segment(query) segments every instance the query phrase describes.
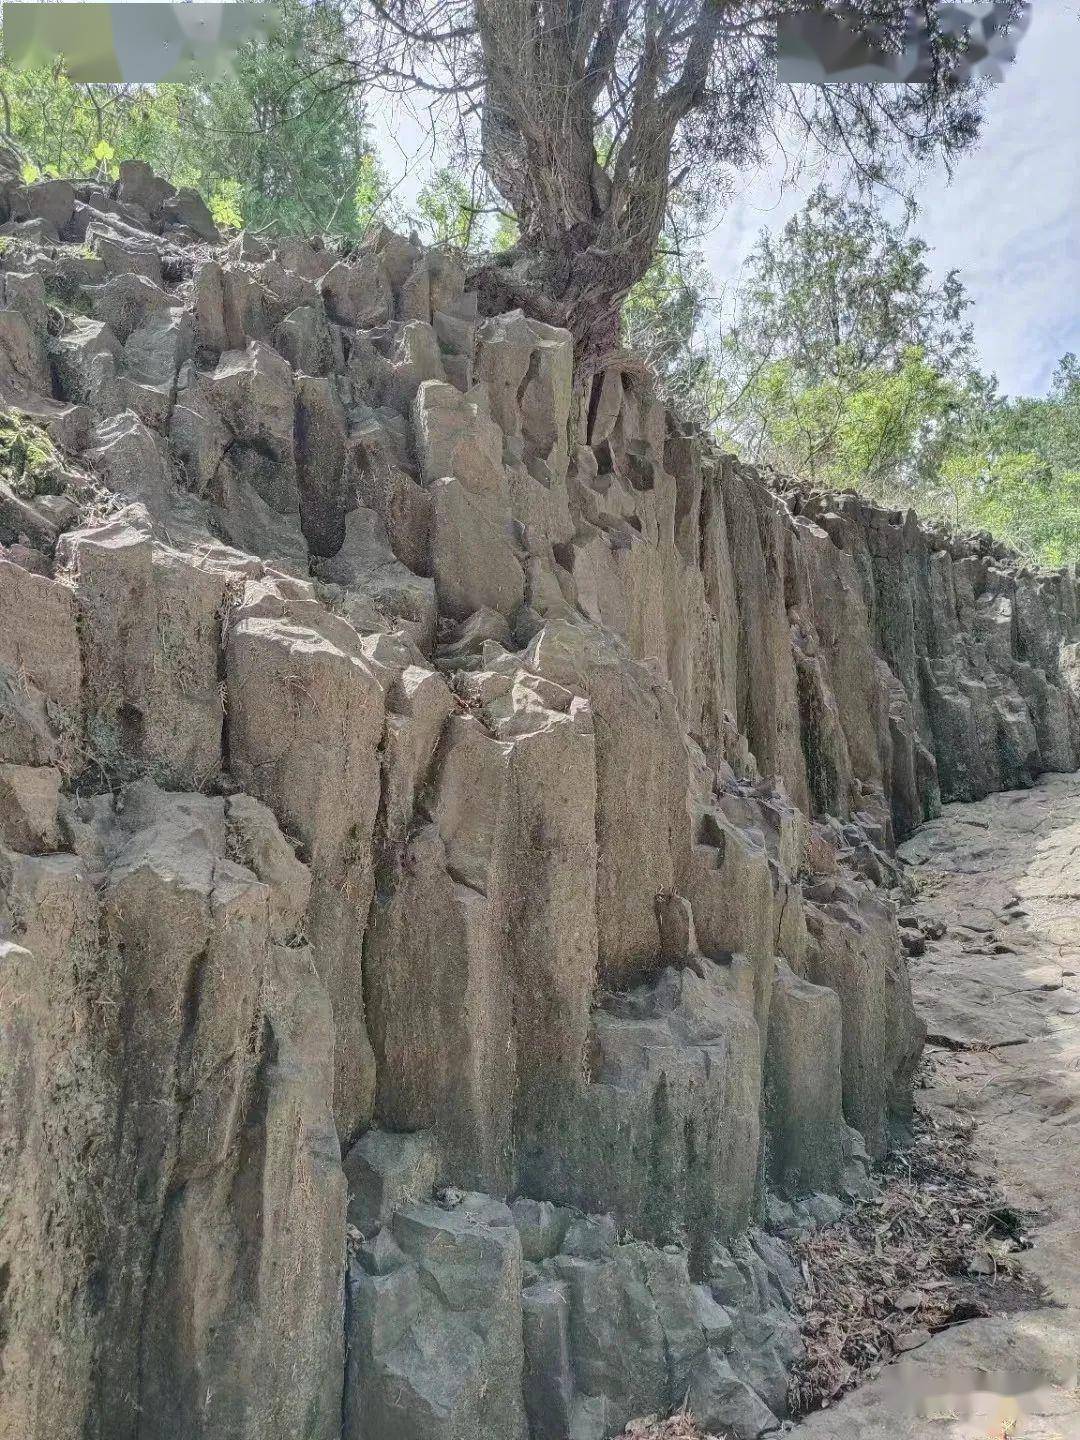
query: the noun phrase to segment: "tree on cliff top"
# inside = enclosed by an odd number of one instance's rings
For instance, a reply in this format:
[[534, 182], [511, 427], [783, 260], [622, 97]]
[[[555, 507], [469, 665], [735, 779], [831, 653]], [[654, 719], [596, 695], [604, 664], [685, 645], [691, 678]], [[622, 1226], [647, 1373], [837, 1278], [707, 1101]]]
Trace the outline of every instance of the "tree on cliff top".
[[[727, 444], [751, 461], [769, 463], [785, 474], [832, 488], [855, 487], [890, 505], [909, 506], [963, 528], [988, 530], [1034, 560], [1054, 565], [1080, 560], [1080, 366], [1073, 355], [1062, 358], [1047, 396], [1007, 398], [977, 366], [964, 284], [954, 270], [934, 281], [926, 243], [910, 230], [910, 221], [819, 188], [779, 234], [764, 233], [746, 260], [722, 339], [711, 351], [708, 391], [718, 402], [717, 428]], [[664, 328], [680, 345], [676, 374], [693, 357], [676, 324]]]
[[[519, 243], [474, 277], [483, 301], [493, 309], [517, 303], [541, 318], [570, 326], [583, 359], [600, 357], [618, 344], [618, 306], [653, 263], [671, 196], [704, 198], [714, 206], [738, 171], [762, 162], [772, 142], [816, 147], [840, 160], [860, 184], [878, 183], [897, 176], [906, 162], [942, 155], [947, 162], [972, 142], [978, 130], [981, 88], [961, 80], [963, 42], [941, 30], [934, 0], [914, 5], [927, 24], [930, 76], [921, 84], [792, 86], [778, 81], [775, 61], [777, 16], [794, 10], [837, 11], [837, 0], [355, 0], [352, 51], [343, 70], [326, 83], [358, 82], [429, 94], [436, 114], [449, 103], [456, 108], [463, 145], [478, 152], [492, 184], [520, 221]], [[898, 48], [910, 6], [902, 0], [856, 0], [842, 7], [863, 30], [872, 25]]]
[[874, 206], [818, 188], [777, 236], [764, 232], [746, 261], [718, 358], [725, 402], [720, 424], [744, 455], [806, 479], [841, 487], [853, 483], [886, 501], [930, 478], [936, 471], [960, 420], [975, 402], [973, 333], [966, 317], [970, 302], [955, 270], [935, 284], [928, 264], [929, 246], [908, 228], [909, 220], [893, 219]]

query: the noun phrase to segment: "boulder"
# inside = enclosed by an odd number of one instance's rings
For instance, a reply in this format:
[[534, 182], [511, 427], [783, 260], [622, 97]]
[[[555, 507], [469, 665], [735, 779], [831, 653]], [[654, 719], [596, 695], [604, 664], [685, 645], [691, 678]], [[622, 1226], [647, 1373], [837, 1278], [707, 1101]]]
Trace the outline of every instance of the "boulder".
[[713, 1351], [708, 1351], [701, 1358], [694, 1370], [687, 1399], [687, 1410], [707, 1432], [728, 1433], [736, 1440], [756, 1440], [779, 1429], [779, 1421], [753, 1389], [737, 1377], [726, 1359]]
[[96, 290], [91, 299], [91, 311], [93, 318], [107, 325], [122, 346], [153, 313], [169, 309], [169, 300], [161, 286], [145, 276], [137, 273], [125, 273], [114, 276]]
[[221, 237], [208, 207], [198, 192], [188, 187], [183, 187], [163, 200], [158, 211], [162, 225], [167, 229], [171, 227], [181, 227], [191, 232], [194, 237], [211, 244], [217, 244]]
[[164, 202], [176, 193], [175, 188], [167, 181], [155, 175], [146, 162], [134, 158], [122, 160], [119, 164], [119, 178], [115, 188], [115, 197], [122, 202], [139, 206], [152, 218], [158, 215]]
[[12, 850], [29, 853], [41, 853], [59, 848], [58, 805], [61, 776], [55, 768], [0, 763], [0, 840]]
[[158, 286], [162, 284], [162, 266], [159, 249], [147, 238], [141, 239], [101, 220], [92, 220], [86, 229], [85, 244], [104, 264], [109, 275], [134, 274], [143, 276]]
[[431, 1135], [423, 1132], [396, 1134], [372, 1128], [351, 1147], [343, 1162], [348, 1191], [348, 1222], [365, 1235], [374, 1235], [391, 1220], [394, 1212], [409, 1205], [428, 1202], [434, 1189], [439, 1169], [438, 1155]]
[[336, 323], [356, 328], [369, 328], [385, 323], [390, 319], [392, 300], [390, 283], [381, 261], [376, 254], [361, 254], [357, 260], [339, 261], [324, 273], [319, 283], [327, 315]]
[[489, 1435], [525, 1440], [528, 1433], [522, 1396], [521, 1248], [507, 1208], [483, 1195], [467, 1194], [450, 1209], [426, 1204], [406, 1206], [395, 1214], [390, 1226], [400, 1259], [397, 1267], [384, 1274], [366, 1272], [359, 1263], [350, 1267], [348, 1359], [342, 1434], [352, 1440], [476, 1440]]

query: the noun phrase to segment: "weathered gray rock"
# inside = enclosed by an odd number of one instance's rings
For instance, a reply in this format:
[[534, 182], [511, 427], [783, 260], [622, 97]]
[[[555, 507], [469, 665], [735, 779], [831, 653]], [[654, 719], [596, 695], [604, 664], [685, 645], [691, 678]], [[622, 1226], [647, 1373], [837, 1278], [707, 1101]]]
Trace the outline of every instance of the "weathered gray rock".
[[728, 1433], [738, 1440], [753, 1440], [779, 1429], [779, 1421], [753, 1389], [738, 1377], [724, 1357], [709, 1350], [700, 1358], [692, 1376], [687, 1403], [689, 1411], [708, 1432]]
[[125, 373], [139, 384], [173, 387], [180, 369], [191, 356], [193, 345], [193, 328], [190, 316], [183, 312], [167, 309], [157, 309], [131, 332], [123, 348], [123, 365]]
[[83, 318], [73, 318], [60, 336], [51, 341], [50, 350], [53, 367], [63, 395], [68, 399], [93, 404], [97, 387], [96, 375], [100, 369], [95, 364], [103, 355], [118, 363], [122, 354], [120, 343], [109, 327], [102, 322]]
[[834, 990], [810, 982], [794, 974], [780, 961], [772, 994], [766, 1062], [766, 1083], [770, 1179], [783, 1194], [835, 1189], [847, 1164], [849, 1147], [842, 1106], [841, 1067], [842, 1035], [841, 1004]]
[[343, 1162], [349, 1196], [348, 1221], [362, 1233], [373, 1235], [392, 1218], [394, 1212], [408, 1205], [429, 1201], [439, 1172], [439, 1160], [431, 1135], [426, 1133], [396, 1134], [372, 1128], [350, 1149]]
[[437, 380], [428, 380], [419, 385], [413, 410], [417, 457], [423, 479], [430, 484], [447, 477], [454, 478], [474, 498], [494, 526], [500, 509], [497, 502], [502, 482], [502, 431], [486, 411], [484, 396], [464, 396], [451, 385]]
[[391, 300], [390, 283], [382, 264], [376, 254], [361, 255], [356, 261], [339, 261], [321, 277], [320, 288], [329, 318], [337, 323], [353, 327], [368, 328], [385, 323], [390, 318]]
[[116, 198], [123, 202], [141, 206], [152, 219], [157, 216], [164, 202], [176, 193], [174, 186], [154, 174], [150, 166], [143, 161], [132, 158], [121, 161], [119, 165], [119, 179], [115, 188]]
[[272, 938], [280, 945], [298, 947], [303, 940], [311, 891], [311, 872], [296, 856], [297, 845], [282, 834], [269, 808], [251, 796], [241, 792], [228, 797], [225, 805], [226, 839], [230, 858], [254, 872], [269, 888], [270, 926]]
[[[335, 1108], [342, 1136], [351, 1137], [371, 1119], [375, 1072], [364, 1020], [365, 1005], [361, 975], [362, 924], [374, 885], [371, 839], [379, 803], [379, 743], [383, 733], [385, 704], [382, 687], [352, 627], [317, 604], [309, 586], [283, 580], [269, 583], [248, 582], [245, 598], [230, 626], [225, 658], [228, 699], [228, 743], [232, 770], [245, 788], [269, 805], [285, 829], [303, 843], [314, 881], [308, 928], [318, 968], [334, 1008], [336, 1065]], [[335, 740], [327, 747], [328, 723]]]
[[114, 276], [96, 290], [91, 299], [91, 311], [93, 318], [105, 323], [123, 346], [129, 337], [151, 314], [169, 309], [169, 302], [164, 290], [144, 275], [129, 273]]
[[220, 613], [226, 585], [225, 575], [165, 547], [154, 547], [147, 511], [133, 505], [108, 522], [66, 534], [61, 553], [73, 572], [75, 602], [81, 626], [85, 754], [105, 774], [127, 778], [146, 767], [162, 781], [200, 786], [220, 769], [222, 717], [219, 673]]
[[332, 334], [323, 311], [312, 306], [299, 306], [287, 315], [277, 327], [274, 337], [275, 346], [298, 374], [323, 376], [332, 370], [338, 357]]
[[790, 1368], [803, 1353], [803, 1344], [797, 1321], [791, 1312], [792, 1296], [779, 1297], [775, 1293], [769, 1297], [771, 1302], [758, 1311], [746, 1310], [736, 1317], [729, 1353], [732, 1366], [744, 1381], [775, 1415], [782, 1418], [788, 1414], [786, 1398]]
[[179, 381], [177, 402], [170, 424], [170, 440], [190, 487], [220, 493], [224, 473], [232, 473], [249, 484], [268, 506], [284, 516], [299, 513], [299, 497], [294, 440], [295, 405], [293, 375], [287, 363], [270, 345], [255, 341], [243, 351], [227, 351], [211, 371], [196, 371], [191, 365], [185, 366]]
[[188, 187], [183, 187], [174, 194], [167, 196], [162, 202], [157, 213], [164, 227], [179, 226], [191, 232], [194, 237], [216, 245], [220, 236], [207, 205], [196, 191]]
[[574, 1377], [571, 1363], [569, 1331], [569, 1305], [566, 1288], [562, 1283], [543, 1280], [526, 1287], [522, 1297], [524, 1364], [523, 1391], [530, 1435], [535, 1440], [562, 1440], [571, 1433], [574, 1399]]
[[883, 1151], [891, 1115], [903, 1118], [910, 1103], [910, 1079], [922, 1045], [923, 1028], [914, 1015], [904, 959], [898, 943], [895, 918], [877, 896], [859, 884], [853, 905], [837, 900], [821, 909], [810, 907], [807, 921], [811, 939], [807, 960], [808, 975], [814, 983], [832, 989], [839, 997], [842, 1029], [841, 1070], [845, 1117], [863, 1136], [872, 1155]]
[[12, 220], [41, 220], [58, 233], [66, 228], [72, 217], [75, 200], [74, 189], [68, 180], [48, 178], [32, 182], [14, 191], [7, 191]]
[[588, 1256], [564, 1250], [545, 1263], [523, 1294], [526, 1403], [533, 1435], [612, 1437], [635, 1415], [664, 1412], [682, 1404], [697, 1373], [712, 1351], [718, 1355], [732, 1343], [732, 1321], [703, 1287], [690, 1281], [687, 1254], [673, 1246], [662, 1249], [640, 1242], [612, 1244], [601, 1254]]
[[0, 557], [0, 608], [7, 622], [0, 629], [0, 679], [4, 680], [0, 702], [0, 759], [18, 764], [71, 766], [80, 722], [82, 702], [82, 673], [78, 631], [71, 589], [66, 585], [35, 574]]
[[702, 960], [699, 970], [665, 970], [652, 985], [614, 997], [593, 1016], [591, 1082], [538, 1123], [538, 1142], [525, 1154], [523, 1172], [530, 1192], [595, 1211], [606, 1205], [632, 1232], [662, 1241], [688, 1231], [696, 1249], [715, 1232], [735, 1234], [747, 1224], [754, 1202], [759, 1162], [760, 1042], [751, 1007], [730, 989], [723, 968]]
[[418, 1204], [396, 1212], [391, 1229], [400, 1253], [400, 1265], [385, 1274], [370, 1274], [354, 1263], [349, 1275], [349, 1329], [343, 1436], [356, 1440], [481, 1440], [491, 1435], [524, 1440], [527, 1434], [522, 1388], [521, 1251], [507, 1208], [481, 1195], [466, 1195], [454, 1209]]
[[344, 517], [340, 547], [327, 559], [313, 560], [312, 569], [319, 577], [367, 597], [389, 624], [399, 622], [423, 650], [431, 650], [435, 638], [438, 610], [435, 582], [417, 575], [398, 560], [391, 546], [383, 523], [375, 511], [358, 505]]
[[338, 554], [345, 540], [346, 514], [351, 504], [344, 481], [347, 429], [345, 413], [333, 387], [326, 379], [301, 374], [296, 378], [293, 438], [298, 474], [301, 524], [312, 555], [332, 557]]
[[152, 431], [130, 410], [101, 421], [95, 426], [83, 456], [101, 482], [123, 501], [141, 504], [153, 519], [164, 520], [172, 508], [173, 496], [167, 462]]
[[[481, 715], [456, 714], [447, 723], [435, 752], [427, 791], [399, 850], [395, 845], [375, 895], [364, 964], [379, 1079], [376, 1107], [381, 1122], [393, 1128], [438, 1128], [450, 1174], [503, 1190], [511, 1180], [514, 1120], [529, 1127], [582, 1074], [594, 951], [593, 739], [588, 717], [569, 695], [522, 673], [511, 687], [503, 680]], [[541, 857], [527, 839], [541, 824], [550, 827], [551, 842]], [[418, 707], [413, 722], [437, 741]], [[437, 718], [446, 713], [436, 694]], [[506, 963], [520, 953], [522, 965]]]
[[447, 477], [434, 483], [431, 529], [431, 563], [440, 609], [454, 619], [463, 620], [482, 607], [512, 617], [524, 599], [525, 576], [506, 535], [490, 520], [484, 509], [457, 479]]
[[103, 221], [93, 220], [86, 229], [85, 245], [101, 259], [110, 275], [134, 274], [141, 275], [160, 286], [162, 279], [162, 269], [159, 249], [148, 239], [138, 239]]
[[0, 763], [0, 840], [12, 850], [29, 853], [41, 853], [59, 848], [58, 803], [61, 776], [55, 768], [29, 766]]
[[[606, 981], [622, 988], [656, 967], [660, 949], [656, 897], [673, 889], [690, 835], [686, 806], [687, 771], [685, 746], [673, 697], [649, 669], [632, 661], [622, 646], [594, 628], [556, 621], [541, 628], [525, 651], [525, 663], [544, 676], [588, 698], [593, 712], [603, 720], [597, 748], [598, 923], [600, 971]], [[633, 793], [628, 789], [627, 776], [634, 775]]]
[[[255, 1436], [278, 1423], [329, 1438], [339, 1424], [344, 1183], [330, 1119], [329, 1010], [305, 952], [271, 946], [265, 884], [225, 857], [224, 801], [161, 793], [145, 783], [96, 804], [93, 823], [108, 872], [99, 899], [76, 857], [23, 858], [4, 878], [5, 899], [21, 916], [22, 949], [5, 940], [5, 981], [19, 980], [28, 998], [16, 1031], [5, 1036], [4, 1076], [28, 1076], [48, 1066], [47, 1095], [4, 1090], [5, 1106], [33, 1101], [17, 1131], [19, 1165], [5, 1172], [4, 1262], [16, 1304], [9, 1311], [4, 1416], [22, 1417], [26, 1432], [72, 1436], [106, 1427], [119, 1437], [182, 1414], [187, 1434]], [[64, 1344], [67, 1362], [44, 1387], [19, 1388], [22, 1366], [40, 1362], [40, 1343]], [[41, 1226], [63, 1239], [63, 1264], [86, 1255], [82, 1273], [36, 1263], [33, 1241]], [[78, 1138], [84, 1168], [67, 1171], [50, 1126], [61, 1119]], [[90, 989], [78, 970], [95, 933], [102, 944]], [[115, 1071], [89, 1036], [104, 1025], [121, 1063]], [[295, 1334], [280, 1305], [287, 1291], [293, 1318], [306, 1317]], [[73, 1002], [84, 1022], [74, 1033], [63, 1028]]]
[[524, 453], [542, 462], [550, 482], [565, 475], [567, 460], [567, 427], [573, 383], [573, 348], [568, 332], [528, 319], [518, 310], [483, 321], [478, 330], [477, 379], [488, 385], [493, 418], [503, 432], [504, 441], [521, 440]]
[[568, 1227], [568, 1213], [549, 1202], [520, 1197], [514, 1201], [510, 1208], [522, 1245], [523, 1256], [526, 1261], [536, 1262], [551, 1258], [562, 1248]]
[[2, 276], [2, 291], [5, 306], [21, 314], [38, 341], [43, 343], [48, 325], [48, 312], [44, 280], [41, 274], [36, 272], [10, 271]]

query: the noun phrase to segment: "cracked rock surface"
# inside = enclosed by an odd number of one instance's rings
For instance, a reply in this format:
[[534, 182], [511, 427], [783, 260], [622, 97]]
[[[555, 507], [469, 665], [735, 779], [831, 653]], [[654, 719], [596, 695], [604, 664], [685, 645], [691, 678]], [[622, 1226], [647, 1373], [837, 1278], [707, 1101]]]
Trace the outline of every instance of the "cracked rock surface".
[[824, 1213], [866, 1184], [866, 1165], [904, 1125], [922, 1039], [894, 900], [895, 848], [948, 801], [975, 800], [1080, 764], [1080, 658], [1075, 577], [1031, 569], [986, 537], [952, 536], [851, 494], [827, 495], [777, 484], [687, 434], [636, 369], [576, 378], [569, 334], [513, 313], [481, 316], [458, 261], [378, 228], [350, 254], [321, 241], [218, 235], [200, 200], [126, 161], [115, 186], [22, 181], [0, 150], [0, 403], [47, 457], [30, 472], [0, 454], [0, 1436], [7, 1440], [330, 1440], [606, 1440], [632, 1417], [691, 1399], [704, 1423], [753, 1438], [783, 1418], [786, 1372], [798, 1350], [783, 1249], [758, 1231], [768, 1193]]

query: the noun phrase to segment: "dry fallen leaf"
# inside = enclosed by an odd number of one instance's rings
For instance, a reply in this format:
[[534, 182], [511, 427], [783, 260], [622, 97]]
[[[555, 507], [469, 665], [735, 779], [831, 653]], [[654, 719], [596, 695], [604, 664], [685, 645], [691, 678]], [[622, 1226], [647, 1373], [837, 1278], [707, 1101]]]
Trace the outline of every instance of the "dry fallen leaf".
[[[1018, 1215], [1004, 1201], [991, 1176], [977, 1174], [972, 1163], [969, 1125], [937, 1123], [926, 1114], [916, 1113], [911, 1147], [886, 1159], [877, 1171], [881, 1192], [858, 1203], [836, 1224], [799, 1237], [793, 1244], [793, 1257], [804, 1281], [797, 1298], [806, 1354], [793, 1373], [789, 1394], [792, 1412], [797, 1415], [830, 1403], [900, 1353], [925, 1342], [935, 1330], [990, 1311], [985, 1300], [1019, 1309], [1032, 1298], [1006, 1256], [1027, 1246], [1028, 1217]], [[1000, 1288], [1008, 1272], [1010, 1288], [1006, 1295]]]

